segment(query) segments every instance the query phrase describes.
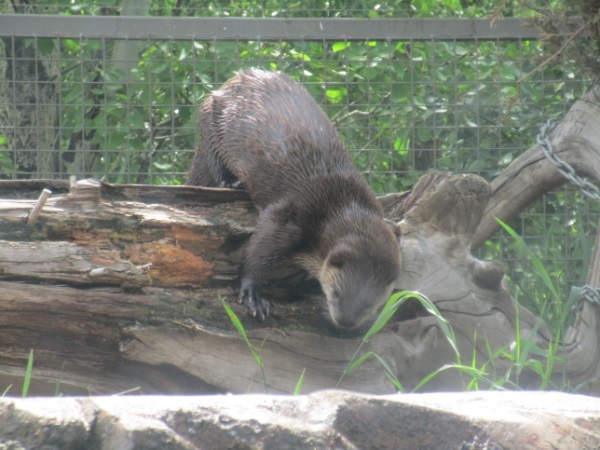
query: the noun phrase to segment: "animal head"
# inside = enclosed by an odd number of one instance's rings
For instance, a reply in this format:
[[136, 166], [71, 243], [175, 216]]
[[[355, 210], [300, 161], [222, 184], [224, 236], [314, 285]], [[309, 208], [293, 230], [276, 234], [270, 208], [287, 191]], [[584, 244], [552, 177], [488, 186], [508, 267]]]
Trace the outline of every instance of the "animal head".
[[384, 235], [373, 239], [369, 236], [353, 236], [345, 238], [330, 250], [321, 269], [319, 280], [326, 297], [330, 318], [338, 328], [355, 329], [374, 320], [378, 312], [391, 295], [395, 281], [400, 273], [400, 249], [397, 238], [383, 225]]

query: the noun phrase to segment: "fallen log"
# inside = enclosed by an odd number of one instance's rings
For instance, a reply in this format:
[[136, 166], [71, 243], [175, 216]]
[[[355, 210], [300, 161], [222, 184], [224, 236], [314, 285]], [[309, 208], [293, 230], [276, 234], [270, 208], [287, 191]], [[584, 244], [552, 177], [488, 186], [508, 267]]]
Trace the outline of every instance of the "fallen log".
[[[302, 393], [335, 386], [360, 343], [359, 336], [334, 330], [324, 315], [323, 301], [316, 286], [292, 270], [283, 270], [269, 294], [274, 304], [273, 314], [264, 323], [253, 320], [237, 302], [237, 272], [241, 251], [255, 224], [257, 214], [243, 191], [192, 187], [116, 186], [85, 179], [71, 186], [52, 183], [59, 195], [50, 196], [33, 227], [24, 225], [35, 201], [16, 198], [43, 186], [43, 182], [0, 182], [0, 260], [0, 388], [12, 384], [18, 393], [30, 348], [35, 352], [32, 393], [52, 395], [59, 386], [62, 393], [113, 393], [134, 390], [141, 393], [271, 392], [291, 394], [305, 369]], [[397, 289], [418, 290], [430, 298], [454, 329], [459, 350], [467, 362], [476, 354], [479, 362], [514, 341], [517, 324], [522, 337], [530, 335], [542, 349], [553, 339], [544, 323], [513, 300], [503, 285], [503, 272], [499, 263], [479, 261], [470, 255], [471, 240], [489, 200], [491, 187], [478, 176], [434, 174], [423, 177], [408, 196], [396, 194], [381, 199], [389, 217], [398, 219], [402, 230], [403, 269]], [[407, 390], [414, 388], [426, 375], [457, 359], [435, 320], [418, 309], [405, 309], [363, 348], [379, 355]], [[561, 354], [565, 361], [555, 366], [557, 380], [565, 376], [574, 386], [582, 384], [588, 392], [599, 392], [589, 381], [599, 379], [599, 308], [586, 302]], [[368, 360], [340, 384], [344, 388], [374, 393], [391, 393], [396, 390], [377, 358]], [[262, 371], [223, 309], [222, 301], [230, 304], [242, 321], [251, 342], [261, 351]], [[458, 371], [446, 370], [423, 387], [424, 391], [463, 389], [465, 381]], [[520, 384], [533, 388], [539, 384], [534, 374], [522, 374]], [[508, 371], [508, 361], [495, 361], [496, 372]]]

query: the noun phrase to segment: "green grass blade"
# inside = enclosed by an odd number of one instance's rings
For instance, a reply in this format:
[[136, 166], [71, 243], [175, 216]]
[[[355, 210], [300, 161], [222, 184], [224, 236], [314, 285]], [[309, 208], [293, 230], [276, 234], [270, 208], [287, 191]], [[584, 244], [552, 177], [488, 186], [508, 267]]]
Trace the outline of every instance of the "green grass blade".
[[378, 355], [374, 353], [373, 354], [373, 355], [380, 363], [384, 368], [388, 377], [392, 383], [393, 383], [397, 390], [401, 392], [405, 392], [405, 390], [403, 386], [397, 378], [392, 370], [386, 362]]
[[450, 370], [457, 370], [473, 378], [477, 378], [479, 382], [489, 385], [491, 387], [502, 390], [502, 386], [493, 381], [488, 378], [486, 373], [479, 369], [468, 366], [456, 364], [450, 364], [442, 367], [433, 372], [424, 378], [411, 392], [416, 392], [426, 384], [433, 379], [438, 375], [445, 371]]
[[66, 365], [66, 361], [64, 361], [61, 370], [60, 378], [59, 378], [56, 383], [54, 396], [57, 397], [61, 396], [60, 388], [61, 384], [62, 377], [64, 373], [64, 370]]
[[261, 358], [259, 353], [254, 345], [250, 342], [246, 332], [241, 322], [235, 313], [227, 303], [223, 300], [221, 300], [224, 308], [227, 314], [235, 327], [243, 338], [245, 342], [259, 366], [262, 368], [264, 367], [263, 362]]
[[295, 396], [300, 395], [301, 390], [303, 383], [304, 378], [306, 370], [306, 368], [304, 368], [297, 383], [295, 388], [294, 393]]
[[439, 311], [432, 301], [430, 301], [427, 297], [423, 296], [417, 297], [426, 310], [433, 316], [435, 317], [438, 324], [445, 336], [448, 342], [452, 348], [458, 360], [460, 360], [460, 354], [457, 347], [456, 343], [456, 339], [453, 331], [446, 319], [442, 317], [441, 313]]
[[30, 352], [25, 376], [23, 386], [22, 393], [22, 397], [26, 397], [28, 393], [29, 388], [32, 374], [34, 356], [33, 349], [31, 349]]
[[249, 343], [246, 332], [241, 322], [235, 313], [227, 303], [222, 299], [221, 300], [222, 304], [225, 310], [231, 321], [235, 327], [242, 336], [247, 343]]
[[505, 231], [518, 243], [519, 247], [527, 253], [533, 265], [536, 272], [553, 295], [555, 301], [561, 301], [561, 298], [552, 280], [543, 264], [517, 233], [507, 224], [497, 218], [495, 219]]
[[364, 338], [363, 339], [354, 354], [349, 363], [344, 370], [337, 383], [336, 384], [336, 388], [338, 388], [348, 373], [350, 372], [352, 364], [353, 364], [365, 343]]
[[411, 297], [412, 293], [404, 291], [393, 294], [388, 300], [377, 318], [363, 338], [363, 342], [367, 342], [385, 326], [401, 305]]
[[451, 367], [449, 366], [444, 366], [440, 368], [431, 373], [422, 379], [417, 385], [411, 392], [413, 393], [417, 392], [425, 385], [439, 374]]
[[335, 387], [339, 387], [346, 376], [350, 373], [355, 370], [370, 357], [374, 357], [378, 359], [386, 371], [389, 378], [399, 390], [404, 391], [403, 387], [385, 361], [372, 352], [368, 352], [358, 359], [356, 359], [364, 345], [370, 341], [390, 320], [401, 305], [410, 299], [417, 299], [429, 313], [434, 316], [460, 362], [460, 356], [456, 344], [456, 340], [453, 331], [448, 323], [441, 315], [439, 311], [431, 301], [425, 296], [417, 292], [409, 291], [403, 291], [393, 294], [387, 301], [382, 310], [373, 324], [364, 336], [357, 350], [342, 374]]
[[375, 355], [371, 350], [363, 355], [359, 358], [353, 361], [349, 364], [347, 369], [348, 369], [346, 374], [348, 374], [352, 372], [362, 365], [366, 360]]
[[235, 327], [243, 338], [247, 346], [258, 365], [261, 371], [265, 393], [268, 389], [266, 378], [264, 363], [262, 359], [261, 354], [262, 348], [265, 342], [264, 339], [262, 343], [260, 349], [258, 349], [251, 343], [243, 326], [243, 325], [235, 313], [227, 303], [222, 299], [221, 300], [222, 304], [228, 316]]
[[359, 367], [366, 359], [369, 355], [369, 352], [358, 360], [356, 358], [364, 345], [384, 327], [393, 316], [399, 307], [401, 305], [410, 298], [419, 298], [421, 294], [405, 291], [394, 293], [387, 301], [374, 323], [363, 337], [360, 344], [348, 365], [344, 370], [335, 387], [339, 387], [346, 376], [352, 371]]

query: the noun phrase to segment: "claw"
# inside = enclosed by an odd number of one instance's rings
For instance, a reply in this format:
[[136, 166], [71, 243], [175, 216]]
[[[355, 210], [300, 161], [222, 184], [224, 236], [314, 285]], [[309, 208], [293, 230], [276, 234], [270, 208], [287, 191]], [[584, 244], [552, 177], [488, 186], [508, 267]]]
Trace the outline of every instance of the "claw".
[[260, 296], [260, 290], [250, 281], [244, 281], [240, 290], [240, 294], [238, 302], [245, 305], [248, 309], [251, 316], [255, 317], [262, 321], [269, 315], [270, 306], [268, 301], [264, 299]]

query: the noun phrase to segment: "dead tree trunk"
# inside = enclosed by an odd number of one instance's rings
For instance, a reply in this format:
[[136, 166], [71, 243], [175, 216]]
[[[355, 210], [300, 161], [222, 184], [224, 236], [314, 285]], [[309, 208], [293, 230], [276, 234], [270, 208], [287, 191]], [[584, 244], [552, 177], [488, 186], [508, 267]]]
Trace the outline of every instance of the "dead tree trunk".
[[[512, 163], [502, 174], [492, 181], [492, 199], [488, 205], [483, 218], [473, 240], [473, 248], [477, 248], [499, 229], [496, 216], [506, 222], [517, 216], [534, 201], [547, 192], [569, 181], [557, 169], [543, 153], [539, 145], [536, 145], [515, 159]], [[575, 169], [576, 173], [600, 183], [600, 123], [600, 83], [596, 83], [579, 99], [573, 105], [563, 119], [552, 132], [550, 136], [557, 156]]]
[[[113, 393], [137, 388], [141, 393], [197, 393], [214, 391], [292, 393], [304, 368], [303, 393], [334, 386], [359, 345], [357, 336], [339, 334], [324, 317], [322, 301], [311, 284], [292, 272], [275, 284], [270, 295], [275, 304], [273, 315], [263, 323], [250, 319], [236, 303], [238, 263], [242, 247], [253, 230], [257, 214], [243, 191], [186, 187], [114, 186], [82, 180], [69, 190], [65, 182], [0, 182], [0, 202], [0, 388], [21, 383], [30, 348], [35, 354], [33, 394], [53, 394], [58, 382], [61, 393]], [[402, 229], [403, 271], [398, 288], [419, 290], [433, 300], [454, 329], [462, 356], [469, 361], [476, 349], [479, 362], [488, 359], [488, 347], [493, 351], [512, 343], [518, 316], [521, 335], [533, 334], [543, 348], [552, 338], [542, 321], [517, 305], [502, 285], [503, 272], [500, 264], [480, 261], [470, 256], [471, 241], [490, 197], [490, 186], [478, 176], [434, 174], [422, 178], [409, 196], [393, 195], [381, 199], [390, 217], [399, 218]], [[363, 349], [378, 353], [408, 390], [441, 365], [457, 361], [432, 317], [404, 311]], [[564, 346], [564, 363], [557, 368], [557, 377], [567, 376], [574, 386], [599, 377], [599, 307], [586, 303]], [[341, 387], [373, 393], [393, 392], [394, 388], [377, 359], [371, 359], [345, 379]], [[260, 351], [265, 368], [261, 370], [223, 310], [222, 301], [229, 302], [244, 324], [250, 340]], [[44, 186], [55, 191], [34, 226], [24, 225], [35, 201], [27, 199]], [[425, 390], [461, 390], [463, 381], [459, 373], [448, 369], [425, 386]], [[535, 387], [536, 379], [521, 378], [520, 382]], [[503, 361], [496, 361], [496, 371], [503, 371]]]

